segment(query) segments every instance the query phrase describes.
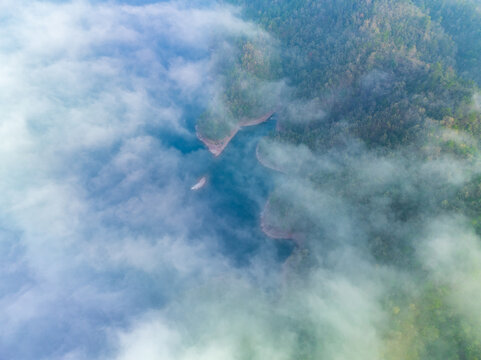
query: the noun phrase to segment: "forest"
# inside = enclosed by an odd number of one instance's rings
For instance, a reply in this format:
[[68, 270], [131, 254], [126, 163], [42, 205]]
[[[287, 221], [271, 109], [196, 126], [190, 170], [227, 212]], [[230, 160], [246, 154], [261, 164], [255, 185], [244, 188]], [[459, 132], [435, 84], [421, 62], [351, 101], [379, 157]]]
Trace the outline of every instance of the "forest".
[[[477, 325], [449, 300], [463, 290], [449, 280], [430, 276], [428, 268], [416, 256], [423, 227], [435, 217], [464, 218], [474, 233], [481, 236], [481, 175], [476, 171], [480, 158], [481, 112], [478, 96], [481, 85], [481, 6], [474, 1], [428, 0], [344, 0], [299, 0], [293, 1], [233, 0], [226, 2], [241, 7], [243, 16], [262, 27], [277, 43], [267, 48], [261, 35], [257, 40], [239, 39], [229, 63], [219, 70], [223, 80], [223, 117], [205, 115], [199, 123], [218, 130], [214, 136], [223, 137], [220, 124], [237, 123], [242, 118], [256, 116], [270, 108], [276, 111], [277, 127], [262, 144], [258, 154], [270, 168], [287, 174], [290, 182], [279, 185], [271, 195], [263, 217], [270, 230], [296, 241], [298, 248], [289, 261], [292, 272], [304, 274], [324, 261], [320, 253], [346, 243], [316, 205], [306, 207], [306, 203], [329, 203], [334, 217], [346, 209], [340, 202], [350, 204], [347, 217], [356, 219], [356, 232], [363, 233], [352, 246], [365, 247], [377, 265], [397, 269], [411, 278], [412, 288], [394, 283], [384, 296], [383, 305], [390, 315], [388, 326], [381, 331], [385, 344], [382, 359], [481, 359], [481, 340]], [[316, 347], [322, 342], [304, 323], [300, 325], [307, 337], [300, 336], [299, 359], [318, 359]], [[455, 182], [442, 170], [433, 168], [438, 163], [451, 164], [450, 171], [463, 173], [463, 179]], [[389, 163], [388, 175], [374, 175], [382, 165], [374, 168], [373, 163]], [[476, 281], [481, 281], [478, 263], [469, 271]]]

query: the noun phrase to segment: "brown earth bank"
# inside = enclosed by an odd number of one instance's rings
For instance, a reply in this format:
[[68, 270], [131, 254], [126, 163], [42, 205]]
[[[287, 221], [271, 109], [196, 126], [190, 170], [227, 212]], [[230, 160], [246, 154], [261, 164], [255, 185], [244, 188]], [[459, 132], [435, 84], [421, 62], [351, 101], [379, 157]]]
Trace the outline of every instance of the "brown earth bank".
[[253, 126], [258, 125], [268, 120], [272, 117], [275, 112], [276, 111], [271, 111], [263, 116], [255, 119], [250, 119], [243, 121], [241, 121], [240, 125], [241, 127], [248, 126]]
[[196, 134], [199, 140], [203, 142], [207, 147], [210, 152], [216, 157], [218, 157], [223, 151], [231, 140], [237, 133], [239, 131], [239, 127], [236, 127], [229, 135], [219, 140], [213, 140], [203, 136], [199, 131], [197, 127], [196, 130]]
[[281, 229], [278, 225], [270, 224], [268, 219], [271, 217], [271, 212], [270, 214], [271, 208], [270, 201], [268, 200], [261, 214], [260, 219], [260, 225], [261, 229], [264, 233], [264, 234], [273, 239], [286, 240], [293, 240], [296, 244], [300, 245], [303, 236], [299, 233], [297, 233], [291, 229]]
[[271, 163], [270, 163], [262, 156], [260, 151], [259, 150], [259, 142], [256, 147], [256, 158], [261, 165], [272, 170], [286, 174], [287, 172], [281, 168]]
[[233, 129], [229, 135], [219, 140], [213, 140], [206, 137], [200, 133], [198, 127], [196, 127], [196, 134], [199, 140], [203, 142], [207, 147], [210, 152], [217, 158], [224, 150], [232, 139], [242, 127], [249, 126], [253, 126], [258, 125], [270, 119], [274, 113], [274, 111], [272, 111], [258, 118], [242, 121]]

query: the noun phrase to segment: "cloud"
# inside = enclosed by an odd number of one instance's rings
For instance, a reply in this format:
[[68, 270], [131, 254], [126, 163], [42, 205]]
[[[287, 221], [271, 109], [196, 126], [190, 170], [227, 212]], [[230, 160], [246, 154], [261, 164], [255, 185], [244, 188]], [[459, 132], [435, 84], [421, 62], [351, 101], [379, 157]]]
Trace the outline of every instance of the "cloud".
[[[370, 286], [367, 278], [356, 284], [342, 276], [318, 270], [306, 279], [304, 285], [295, 285], [295, 291], [267, 293], [252, 287], [247, 281], [230, 277], [210, 283], [202, 289], [195, 289], [190, 296], [184, 297], [181, 303], [174, 305], [164, 313], [150, 313], [136, 323], [130, 331], [119, 333], [121, 354], [115, 359], [130, 360], [143, 356], [147, 360], [159, 358], [188, 360], [195, 359], [233, 359], [238, 357], [253, 359], [290, 359], [301, 355], [345, 359], [355, 357], [362, 359], [379, 358], [380, 343], [376, 328], [384, 321], [377, 307], [376, 291], [364, 291]], [[350, 343], [349, 347], [343, 347], [340, 343]]]
[[[232, 143], [222, 158], [213, 161], [195, 138], [194, 122], [203, 110], [218, 104], [220, 113], [225, 112], [223, 60], [228, 63], [236, 56], [235, 39], [251, 39], [252, 55], [257, 57], [259, 46], [276, 57], [276, 42], [256, 26], [241, 19], [239, 9], [212, 3], [163, 2], [140, 6], [79, 1], [61, 3], [6, 0], [0, 4], [0, 106], [2, 110], [0, 160], [0, 358], [41, 359], [286, 359], [309, 357], [333, 359], [383, 359], [395, 346], [402, 350], [414, 348], [392, 324], [420, 327], [408, 309], [422, 308], [426, 288], [422, 276], [450, 287], [449, 302], [456, 314], [478, 329], [477, 283], [481, 250], [470, 224], [458, 216], [460, 191], [479, 175], [479, 160], [454, 153], [440, 155], [440, 146], [475, 146], [475, 140], [462, 133], [433, 130], [431, 142], [419, 154], [406, 147], [385, 155], [340, 132], [339, 146], [324, 152], [271, 136], [259, 142], [259, 158], [277, 173], [253, 166], [257, 138]], [[281, 124], [307, 126], [326, 120], [325, 99], [293, 100], [284, 80], [257, 77], [240, 66], [239, 87], [258, 100], [261, 111], [282, 105], [277, 115]], [[282, 205], [272, 215], [280, 224], [292, 226], [303, 237], [290, 255], [272, 255], [281, 248], [261, 235], [258, 206], [266, 202], [272, 184], [270, 200]], [[390, 75], [376, 70], [361, 76], [360, 86], [380, 96], [389, 90]], [[204, 172], [212, 183], [194, 195], [189, 189]], [[253, 242], [260, 242], [252, 253], [245, 249]], [[242, 254], [246, 260], [241, 266], [236, 260]]]
[[77, 359], [103, 357], [109, 350], [108, 327], [125, 325], [130, 318], [163, 304], [178, 291], [203, 278], [226, 271], [228, 261], [216, 252], [219, 240], [215, 229], [208, 229], [203, 222], [210, 216], [208, 206], [188, 191], [198, 173], [206, 164], [205, 151], [187, 150], [176, 147], [173, 139], [194, 143], [192, 114], [184, 105], [203, 106], [216, 85], [210, 83], [218, 44], [239, 36], [250, 37], [260, 32], [255, 26], [240, 19], [236, 9], [214, 4], [194, 5], [180, 2], [168, 2], [139, 6], [81, 1], [63, 2], [6, 1], [1, 3], [0, 44], [1, 78], [0, 82], [2, 117], [0, 135], [5, 139], [0, 145], [0, 219], [2, 234], [1, 247], [5, 250], [0, 297], [3, 330], [0, 334], [0, 358]]
[[474, 109], [477, 111], [481, 111], [481, 94], [478, 93], [474, 95], [473, 98]]
[[460, 217], [440, 218], [433, 222], [426, 230], [427, 241], [419, 246], [418, 253], [433, 281], [449, 288], [448, 302], [455, 312], [461, 315], [475, 330], [475, 334], [480, 334], [481, 326], [480, 306], [478, 301], [476, 300], [481, 292], [481, 287], [479, 280], [481, 273], [481, 250], [479, 238], [470, 227], [466, 219]]

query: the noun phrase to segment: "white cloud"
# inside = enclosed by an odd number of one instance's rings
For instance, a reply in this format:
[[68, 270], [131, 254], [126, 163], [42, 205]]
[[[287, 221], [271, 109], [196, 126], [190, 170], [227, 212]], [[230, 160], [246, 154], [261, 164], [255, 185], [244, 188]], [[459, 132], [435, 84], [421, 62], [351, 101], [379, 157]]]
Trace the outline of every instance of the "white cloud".
[[478, 299], [481, 292], [481, 247], [479, 238], [466, 223], [466, 219], [456, 218], [441, 218], [431, 224], [427, 230], [427, 241], [419, 246], [419, 255], [431, 277], [436, 283], [447, 287], [448, 291], [450, 304], [458, 314], [462, 315], [470, 325], [474, 327], [477, 334], [481, 334], [481, 306]]
[[[178, 289], [181, 277], [189, 281], [226, 270], [226, 260], [212, 254], [216, 240], [193, 232], [201, 228], [202, 203], [189, 197], [191, 181], [198, 175], [186, 173], [186, 163], [199, 163], [197, 154], [184, 155], [156, 137], [156, 133], [168, 132], [191, 140], [195, 136], [189, 132], [182, 102], [199, 103], [209, 92], [209, 73], [217, 41], [228, 41], [230, 36], [258, 34], [256, 27], [241, 20], [232, 8], [217, 6], [194, 7], [185, 2], [165, 2], [143, 6], [128, 6], [114, 3], [94, 4], [87, 1], [52, 2], [1, 1], [0, 42], [0, 106], [2, 113], [0, 124], [0, 221], [13, 236], [0, 240], [5, 248], [16, 247], [16, 255], [6, 258], [13, 273], [4, 275], [5, 286], [0, 291], [2, 330], [0, 334], [0, 357], [17, 358], [94, 358], [108, 346], [94, 341], [112, 321], [122, 323]], [[137, 284], [143, 281], [150, 283], [159, 281], [158, 287]], [[149, 296], [159, 299], [147, 302]]]

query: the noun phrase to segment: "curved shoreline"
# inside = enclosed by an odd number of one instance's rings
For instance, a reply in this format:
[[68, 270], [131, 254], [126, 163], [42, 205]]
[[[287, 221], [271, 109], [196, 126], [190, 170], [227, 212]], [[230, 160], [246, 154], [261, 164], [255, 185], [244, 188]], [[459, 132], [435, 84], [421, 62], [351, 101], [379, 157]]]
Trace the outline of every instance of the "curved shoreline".
[[[274, 115], [275, 111], [271, 111], [261, 117], [240, 122], [231, 132], [229, 135], [219, 140], [213, 140], [206, 137], [201, 134], [197, 126], [196, 127], [196, 135], [200, 141], [204, 143], [208, 149], [215, 157], [219, 156], [242, 127], [255, 126], [265, 122], [271, 118]], [[280, 240], [290, 240], [300, 246], [302, 235], [289, 231], [283, 230], [266, 222], [266, 215], [269, 210], [270, 201], [268, 200], [260, 216], [260, 227], [263, 233], [270, 238]], [[256, 145], [256, 158], [261, 165], [267, 168], [283, 173], [286, 173], [283, 170], [267, 163], [262, 157], [259, 152], [259, 144]], [[203, 187], [205, 184], [206, 178], [202, 177], [197, 184], [192, 187], [192, 190], [197, 190]]]
[[231, 133], [231, 134], [224, 138], [219, 140], [213, 140], [203, 136], [199, 131], [196, 125], [196, 135], [199, 140], [205, 144], [210, 152], [216, 157], [218, 157], [223, 151], [234, 136], [236, 135], [240, 128], [236, 127]]
[[256, 152], [255, 150], [256, 158], [260, 164], [266, 168], [271, 169], [271, 170], [285, 174], [287, 174], [287, 172], [280, 168], [268, 163], [265, 159], [262, 158], [259, 151], [259, 142], [256, 147]]
[[251, 119], [240, 123], [240, 127], [249, 126], [253, 126], [258, 125], [268, 120], [274, 115], [275, 111], [272, 111], [259, 118], [255, 119]]
[[301, 236], [289, 230], [283, 230], [273, 225], [268, 224], [266, 221], [266, 214], [268, 213], [270, 206], [270, 200], [267, 200], [264, 209], [261, 213], [260, 218], [260, 227], [264, 234], [270, 238], [280, 240], [293, 240], [296, 244], [300, 245]]
[[252, 119], [240, 122], [232, 131], [229, 135], [219, 140], [213, 140], [208, 138], [201, 134], [197, 126], [196, 127], [196, 135], [199, 140], [205, 144], [210, 152], [217, 158], [224, 150], [232, 139], [242, 127], [253, 126], [258, 125], [265, 122], [271, 118], [275, 112], [271, 111], [263, 116], [255, 119]]

